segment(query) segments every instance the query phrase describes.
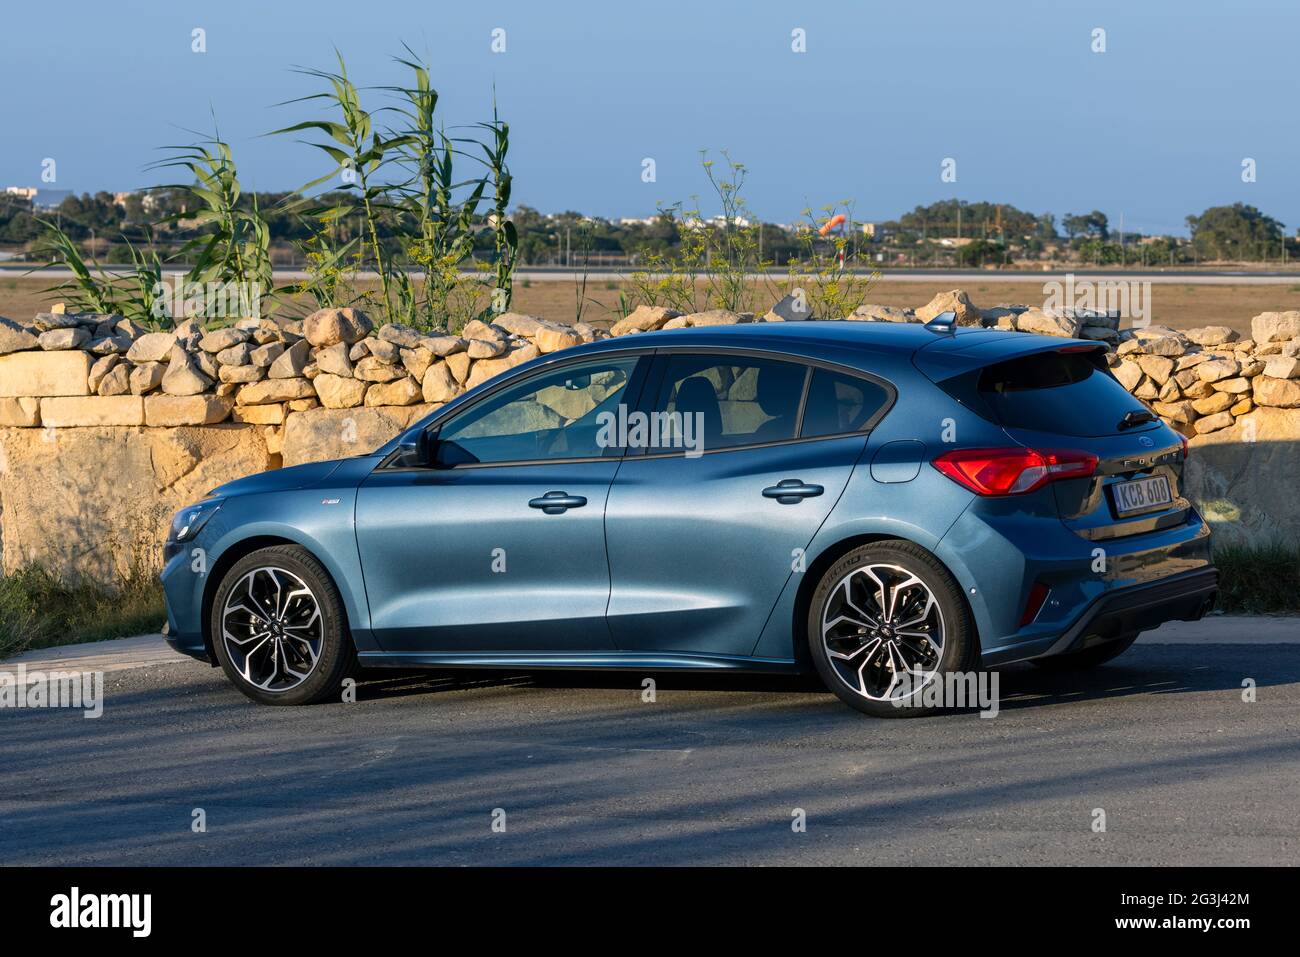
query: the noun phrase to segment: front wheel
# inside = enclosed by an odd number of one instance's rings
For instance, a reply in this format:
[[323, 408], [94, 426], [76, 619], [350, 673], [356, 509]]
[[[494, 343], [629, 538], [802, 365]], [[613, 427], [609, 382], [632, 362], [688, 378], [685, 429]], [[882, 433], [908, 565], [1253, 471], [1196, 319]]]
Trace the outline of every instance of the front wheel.
[[971, 671], [978, 658], [978, 644], [974, 625], [958, 584], [944, 566], [927, 551], [909, 542], [891, 541], [861, 546], [846, 554], [824, 573], [812, 598], [806, 631], [812, 660], [823, 681], [843, 702], [860, 711], [877, 717], [914, 717], [934, 713], [937, 708], [921, 704], [923, 690], [949, 673]]
[[344, 679], [355, 669], [355, 654], [338, 590], [320, 562], [306, 550], [293, 544], [262, 548], [238, 560], [224, 575], [213, 601], [210, 625], [214, 648], [224, 672], [240, 691], [259, 703], [281, 705], [311, 704], [338, 696]]

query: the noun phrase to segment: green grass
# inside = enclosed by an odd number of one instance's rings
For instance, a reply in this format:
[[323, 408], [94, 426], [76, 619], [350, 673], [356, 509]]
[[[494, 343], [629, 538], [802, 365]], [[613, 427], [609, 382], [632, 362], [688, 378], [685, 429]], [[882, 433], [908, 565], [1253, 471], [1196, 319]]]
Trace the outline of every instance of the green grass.
[[1234, 545], [1215, 546], [1213, 559], [1220, 573], [1218, 611], [1246, 614], [1300, 612], [1300, 546], [1279, 541], [1265, 544], [1248, 546]]
[[142, 572], [129, 575], [113, 588], [87, 580], [63, 581], [39, 566], [30, 565], [0, 579], [0, 659], [27, 650], [81, 642], [103, 640], [159, 631], [166, 617], [161, 586], [155, 574]]

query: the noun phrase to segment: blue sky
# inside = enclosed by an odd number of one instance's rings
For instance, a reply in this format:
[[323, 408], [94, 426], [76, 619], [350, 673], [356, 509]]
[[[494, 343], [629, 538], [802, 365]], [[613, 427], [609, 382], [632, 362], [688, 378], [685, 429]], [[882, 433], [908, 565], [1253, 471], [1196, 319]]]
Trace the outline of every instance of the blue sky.
[[[762, 218], [791, 222], [802, 208], [853, 197], [859, 219], [884, 219], [941, 198], [1000, 201], [1059, 216], [1097, 207], [1132, 230], [1183, 231], [1185, 215], [1212, 205], [1248, 201], [1295, 229], [1300, 223], [1300, 128], [1294, 121], [1295, 48], [1300, 36], [1300, 8], [1293, 2], [1080, 2], [1033, 0], [931, 3], [828, 0], [806, 5], [789, 2], [458, 2], [390, 0], [184, 4], [159, 0], [68, 0], [5, 5], [0, 48], [0, 185], [38, 185], [42, 159], [56, 158], [59, 189], [130, 189], [158, 181], [145, 167], [163, 146], [210, 127], [210, 107], [236, 151], [246, 189], [290, 189], [322, 173], [320, 155], [288, 139], [258, 135], [313, 114], [311, 106], [273, 104], [313, 90], [312, 81], [291, 72], [294, 65], [329, 67], [337, 45], [359, 84], [380, 86], [405, 79], [392, 60], [403, 40], [428, 58], [448, 126], [487, 117], [494, 83], [503, 117], [511, 123], [516, 200], [549, 212], [570, 209], [607, 216], [652, 214], [657, 204], [705, 193], [697, 151], [726, 149], [749, 167], [748, 200]], [[940, 182], [945, 157], [957, 160], [957, 182]], [[207, 53], [191, 52], [193, 28], [206, 30]], [[657, 182], [642, 183], [642, 159], [655, 159]], [[792, 52], [791, 30], [805, 30], [807, 53]], [[1257, 182], [1242, 183], [1242, 159], [1257, 163]], [[1092, 53], [1092, 30], [1106, 30], [1106, 53]], [[491, 52], [492, 29], [505, 29], [506, 52]]]

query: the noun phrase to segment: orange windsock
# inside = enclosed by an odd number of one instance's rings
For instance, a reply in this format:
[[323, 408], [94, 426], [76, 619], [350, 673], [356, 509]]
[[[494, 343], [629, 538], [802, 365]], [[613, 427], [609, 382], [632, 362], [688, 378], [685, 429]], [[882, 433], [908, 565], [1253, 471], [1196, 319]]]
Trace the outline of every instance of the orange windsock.
[[819, 235], [824, 236], [836, 228], [842, 225], [846, 220], [845, 214], [836, 214], [824, 224], [819, 230]]

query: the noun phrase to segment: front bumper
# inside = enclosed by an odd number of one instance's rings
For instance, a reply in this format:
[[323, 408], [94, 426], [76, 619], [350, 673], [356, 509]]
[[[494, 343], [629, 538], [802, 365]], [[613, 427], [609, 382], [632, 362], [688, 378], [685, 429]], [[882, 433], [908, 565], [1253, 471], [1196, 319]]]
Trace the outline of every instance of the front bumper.
[[1218, 591], [1218, 571], [1212, 565], [1152, 583], [1110, 591], [1098, 598], [1082, 612], [1071, 626], [1061, 635], [1009, 647], [983, 656], [984, 665], [994, 665], [1075, 652], [1117, 639], [1128, 633], [1149, 630], [1169, 621], [1197, 621], [1212, 608]]
[[160, 576], [163, 587], [167, 618], [162, 634], [166, 642], [173, 650], [210, 664], [215, 663], [202, 635], [202, 605], [204, 576], [195, 573], [190, 566], [190, 557], [183, 552], [173, 554], [167, 561]]

